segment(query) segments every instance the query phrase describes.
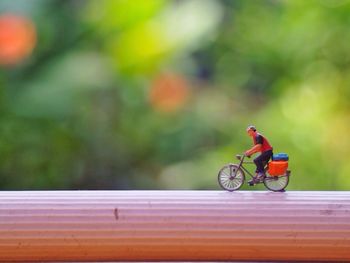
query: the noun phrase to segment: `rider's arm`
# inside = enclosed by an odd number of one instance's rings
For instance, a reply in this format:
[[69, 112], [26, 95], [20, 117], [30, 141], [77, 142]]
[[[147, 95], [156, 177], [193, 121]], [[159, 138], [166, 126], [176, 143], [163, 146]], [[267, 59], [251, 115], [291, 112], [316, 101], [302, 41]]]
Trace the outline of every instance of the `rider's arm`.
[[257, 144], [255, 145], [250, 149], [245, 152], [246, 155], [249, 156], [255, 153], [260, 151], [262, 146], [262, 144]]

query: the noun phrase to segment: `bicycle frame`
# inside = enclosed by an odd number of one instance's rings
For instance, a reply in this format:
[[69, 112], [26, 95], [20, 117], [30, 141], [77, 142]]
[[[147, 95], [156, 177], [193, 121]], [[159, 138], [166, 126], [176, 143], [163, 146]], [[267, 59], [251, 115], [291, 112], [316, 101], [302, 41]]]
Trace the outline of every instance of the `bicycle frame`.
[[237, 171], [240, 168], [246, 172], [251, 178], [254, 178], [254, 175], [242, 165], [245, 164], [254, 164], [254, 162], [252, 161], [244, 161], [244, 158], [247, 156], [243, 155], [236, 155], [236, 157], [239, 161], [240, 159], [240, 162], [238, 166], [238, 167]]

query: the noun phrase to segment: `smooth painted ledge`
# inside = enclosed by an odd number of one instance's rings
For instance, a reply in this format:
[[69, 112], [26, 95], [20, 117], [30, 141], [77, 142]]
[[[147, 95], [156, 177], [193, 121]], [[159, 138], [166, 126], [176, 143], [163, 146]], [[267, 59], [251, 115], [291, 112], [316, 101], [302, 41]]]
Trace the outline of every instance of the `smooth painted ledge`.
[[0, 262], [47, 261], [65, 261], [69, 262], [90, 261], [297, 261], [350, 261], [350, 192], [291, 192], [279, 193], [256, 191], [240, 191], [231, 193], [223, 191], [8, 191], [0, 193]]

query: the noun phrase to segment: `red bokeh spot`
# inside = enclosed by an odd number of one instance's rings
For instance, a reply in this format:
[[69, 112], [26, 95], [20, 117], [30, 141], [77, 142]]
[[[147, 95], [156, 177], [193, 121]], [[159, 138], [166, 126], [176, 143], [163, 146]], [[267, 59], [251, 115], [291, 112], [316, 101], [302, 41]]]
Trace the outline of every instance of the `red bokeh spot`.
[[36, 43], [36, 32], [35, 27], [31, 21], [21, 16], [10, 14], [4, 14], [0, 16], [0, 64], [5, 65], [13, 65], [18, 63], [30, 55]]
[[150, 102], [153, 107], [157, 110], [164, 112], [173, 112], [179, 110], [183, 106], [187, 99], [189, 95], [189, 91], [188, 86], [184, 78], [180, 76], [172, 74], [162, 74], [156, 78], [150, 91]]

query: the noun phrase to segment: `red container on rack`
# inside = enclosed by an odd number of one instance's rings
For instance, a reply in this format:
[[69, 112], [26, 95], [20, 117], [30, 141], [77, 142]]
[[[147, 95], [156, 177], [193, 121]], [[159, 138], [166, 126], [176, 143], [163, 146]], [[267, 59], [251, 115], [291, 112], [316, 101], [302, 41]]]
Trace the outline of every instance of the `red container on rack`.
[[280, 176], [285, 174], [288, 168], [288, 161], [270, 161], [268, 167], [268, 173], [273, 176]]

